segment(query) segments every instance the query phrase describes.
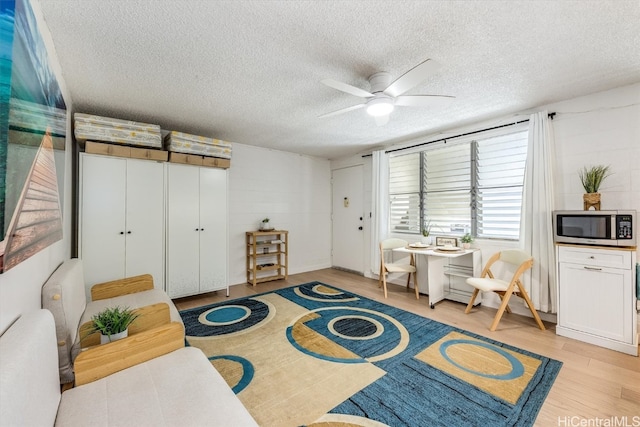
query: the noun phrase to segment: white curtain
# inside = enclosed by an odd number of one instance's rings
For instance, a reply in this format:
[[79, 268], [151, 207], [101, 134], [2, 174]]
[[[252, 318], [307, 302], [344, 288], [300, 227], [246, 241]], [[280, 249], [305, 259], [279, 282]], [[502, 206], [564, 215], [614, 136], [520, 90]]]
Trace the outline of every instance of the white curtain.
[[373, 205], [371, 235], [371, 243], [372, 247], [370, 252], [371, 260], [371, 269], [373, 274], [378, 275], [380, 267], [379, 242], [387, 237], [388, 233], [389, 201], [388, 187], [389, 177], [388, 155], [383, 150], [373, 152], [372, 169], [372, 197]]
[[532, 255], [534, 259], [533, 268], [524, 276], [524, 283], [536, 308], [541, 311], [553, 313], [557, 312], [555, 265], [555, 249], [553, 240], [552, 213], [554, 206], [554, 186], [553, 173], [555, 156], [552, 124], [547, 112], [545, 111], [530, 115], [529, 125], [528, 148], [524, 182], [523, 207], [523, 213], [521, 217], [520, 240], [524, 250]]

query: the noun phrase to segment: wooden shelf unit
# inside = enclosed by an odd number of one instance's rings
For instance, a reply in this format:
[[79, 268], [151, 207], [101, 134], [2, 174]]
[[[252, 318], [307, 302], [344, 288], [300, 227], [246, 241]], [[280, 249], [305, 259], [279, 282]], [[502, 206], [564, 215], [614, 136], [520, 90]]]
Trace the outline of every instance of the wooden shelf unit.
[[246, 266], [247, 282], [255, 286], [259, 283], [275, 280], [288, 279], [288, 231], [282, 230], [260, 231], [246, 231]]

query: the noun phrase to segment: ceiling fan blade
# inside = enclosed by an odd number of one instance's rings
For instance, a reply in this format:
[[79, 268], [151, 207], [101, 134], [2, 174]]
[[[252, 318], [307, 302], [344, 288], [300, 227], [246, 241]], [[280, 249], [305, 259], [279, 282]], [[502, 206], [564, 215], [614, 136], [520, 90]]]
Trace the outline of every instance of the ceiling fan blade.
[[440, 64], [433, 60], [428, 59], [410, 70], [390, 84], [383, 92], [389, 96], [396, 97], [404, 93], [424, 81], [430, 75], [440, 68]]
[[391, 114], [387, 114], [385, 115], [379, 116], [375, 116], [375, 118], [377, 126], [383, 126], [388, 123], [390, 115]]
[[455, 96], [433, 95], [409, 95], [407, 96], [400, 96], [395, 99], [395, 105], [398, 106], [421, 107], [442, 107], [447, 105], [455, 99]]
[[374, 95], [364, 90], [348, 84], [334, 80], [330, 79], [325, 79], [320, 82], [332, 88], [351, 94], [355, 96], [367, 98], [369, 97], [373, 97]]
[[350, 111], [358, 109], [364, 107], [365, 104], [358, 104], [356, 105], [344, 108], [339, 110], [324, 114], [319, 116], [319, 118], [324, 118], [344, 113]]

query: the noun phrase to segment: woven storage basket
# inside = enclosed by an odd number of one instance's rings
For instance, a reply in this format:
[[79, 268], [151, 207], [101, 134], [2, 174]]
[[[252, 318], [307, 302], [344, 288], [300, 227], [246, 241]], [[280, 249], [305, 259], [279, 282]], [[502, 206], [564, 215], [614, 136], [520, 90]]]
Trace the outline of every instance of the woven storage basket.
[[584, 206], [584, 210], [589, 210], [592, 206], [596, 210], [600, 210], [600, 204], [601, 194], [599, 193], [584, 193], [583, 196]]

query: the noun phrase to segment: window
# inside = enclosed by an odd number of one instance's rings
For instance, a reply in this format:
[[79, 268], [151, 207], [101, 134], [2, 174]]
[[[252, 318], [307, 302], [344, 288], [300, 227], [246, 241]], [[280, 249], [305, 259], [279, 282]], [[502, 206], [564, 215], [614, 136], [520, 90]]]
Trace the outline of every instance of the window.
[[470, 141], [427, 149], [421, 152], [390, 157], [390, 180], [389, 184], [390, 200], [390, 232], [419, 234], [424, 223], [429, 220], [432, 234], [462, 235], [468, 232], [476, 237], [515, 240], [519, 238], [520, 220], [528, 131], [521, 131], [495, 136], [488, 136]]
[[477, 142], [477, 157], [475, 162], [477, 166], [475, 211], [476, 215], [475, 221], [476, 231], [475, 236], [483, 238], [497, 238], [517, 240], [519, 236], [524, 176], [527, 148], [527, 141], [528, 131], [485, 139]]
[[432, 234], [457, 234], [461, 235], [471, 231], [471, 161], [470, 148], [467, 143], [454, 146], [448, 146], [423, 152], [422, 156], [425, 169], [423, 176], [423, 207], [422, 212], [424, 221], [430, 221]]
[[390, 222], [392, 230], [408, 233], [420, 233], [420, 218], [421, 214], [420, 209], [420, 202], [421, 194], [420, 181], [421, 169], [419, 153], [402, 156], [390, 157], [389, 163]]

